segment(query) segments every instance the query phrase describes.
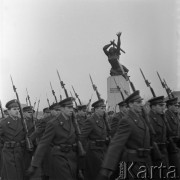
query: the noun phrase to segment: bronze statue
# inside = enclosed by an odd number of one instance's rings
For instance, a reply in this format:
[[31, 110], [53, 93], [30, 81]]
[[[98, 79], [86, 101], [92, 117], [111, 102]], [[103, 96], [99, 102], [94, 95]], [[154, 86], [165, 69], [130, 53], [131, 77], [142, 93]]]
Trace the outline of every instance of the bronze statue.
[[[104, 53], [108, 56], [108, 60], [111, 65], [110, 75], [113, 76], [121, 75], [125, 76], [124, 75], [126, 72], [126, 75], [129, 70], [124, 66], [119, 63], [119, 57], [121, 54], [121, 50], [124, 54], [125, 52], [120, 48], [121, 44], [120, 37], [121, 36], [121, 32], [119, 32], [116, 34], [118, 38], [117, 42], [117, 46], [114, 41], [115, 40], [111, 41], [110, 40], [110, 44], [105, 45], [103, 48]], [[113, 47], [110, 47], [111, 46]]]

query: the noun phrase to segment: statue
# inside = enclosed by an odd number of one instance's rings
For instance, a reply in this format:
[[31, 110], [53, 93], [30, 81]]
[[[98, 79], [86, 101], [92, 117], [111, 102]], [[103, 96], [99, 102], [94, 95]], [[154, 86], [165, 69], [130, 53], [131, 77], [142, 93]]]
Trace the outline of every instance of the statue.
[[[119, 57], [121, 54], [121, 50], [124, 54], [125, 53], [120, 47], [121, 44], [120, 37], [122, 33], [120, 32], [119, 32], [116, 34], [118, 38], [117, 42], [117, 46], [114, 41], [115, 40], [111, 41], [110, 40], [110, 44], [105, 45], [103, 48], [104, 53], [108, 56], [108, 60], [111, 65], [110, 75], [112, 76], [123, 75], [125, 78], [125, 73], [127, 74], [129, 70], [123, 65], [122, 66], [119, 62]], [[109, 51], [108, 49], [109, 47]], [[113, 47], [110, 47], [111, 46]]]

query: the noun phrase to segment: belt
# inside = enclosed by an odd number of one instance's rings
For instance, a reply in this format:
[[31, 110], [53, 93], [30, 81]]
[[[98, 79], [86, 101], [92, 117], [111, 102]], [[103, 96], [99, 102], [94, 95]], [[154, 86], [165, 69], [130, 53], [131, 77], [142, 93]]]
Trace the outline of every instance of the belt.
[[21, 147], [25, 147], [25, 143], [26, 144], [24, 140], [19, 142], [14, 141], [10, 141], [4, 142], [4, 147], [9, 148]]
[[136, 154], [139, 156], [137, 157], [143, 158], [148, 157], [150, 155], [151, 151], [151, 149], [141, 148], [137, 148], [139, 149], [126, 149], [127, 152], [131, 154]]
[[68, 152], [72, 151], [77, 152], [77, 144], [75, 143], [73, 144], [65, 144], [53, 145], [53, 147], [54, 147], [61, 151], [62, 152]]

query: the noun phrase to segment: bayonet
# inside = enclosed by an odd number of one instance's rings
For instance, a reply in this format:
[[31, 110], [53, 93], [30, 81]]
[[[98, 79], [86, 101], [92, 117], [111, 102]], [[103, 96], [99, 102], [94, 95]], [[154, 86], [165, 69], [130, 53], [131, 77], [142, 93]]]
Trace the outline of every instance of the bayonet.
[[78, 94], [76, 93], [72, 85], [72, 88], [74, 92], [75, 96], [78, 100], [80, 105], [82, 105], [81, 101]]
[[57, 72], [60, 84], [62, 88], [62, 90], [63, 88], [66, 96], [67, 99], [69, 97], [66, 89], [65, 86], [64, 82], [62, 81], [59, 73], [57, 69]]

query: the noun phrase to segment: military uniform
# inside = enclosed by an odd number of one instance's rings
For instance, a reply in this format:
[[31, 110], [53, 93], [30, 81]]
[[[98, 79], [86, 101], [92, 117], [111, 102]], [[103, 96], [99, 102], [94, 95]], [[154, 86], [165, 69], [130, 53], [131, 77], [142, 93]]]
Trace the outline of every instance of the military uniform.
[[[72, 123], [71, 119], [69, 119], [62, 113], [57, 117], [56, 117], [48, 122], [43, 136], [40, 141], [37, 148], [33, 159], [31, 163], [31, 167], [40, 167], [43, 159], [48, 147], [52, 145], [52, 149], [50, 153], [50, 158], [51, 162], [50, 167], [51, 167], [50, 180], [60, 180], [58, 179], [65, 180], [74, 180], [76, 179], [77, 167], [77, 149], [76, 140], [75, 129]], [[63, 104], [69, 106], [67, 103], [70, 102], [69, 104], [72, 106], [72, 102], [73, 101], [68, 98], [60, 102], [62, 106]]]
[[179, 150], [180, 144], [180, 123], [178, 118], [176, 114], [176, 113], [171, 110], [170, 110], [169, 106], [173, 105], [177, 105], [177, 102], [178, 98], [173, 98], [166, 101], [166, 103], [168, 108], [165, 113], [165, 117], [168, 125], [169, 125], [168, 132], [168, 136], [169, 142], [168, 146], [169, 160], [169, 164], [175, 166], [177, 171], [177, 175], [180, 176], [180, 148]]
[[[147, 169], [148, 172], [148, 168], [151, 164], [150, 151], [150, 136], [149, 129], [146, 123], [144, 118], [130, 109], [127, 113], [127, 115], [123, 117], [119, 124], [118, 128], [116, 133], [112, 139], [107, 152], [106, 155], [105, 159], [102, 166], [103, 170], [107, 172], [114, 171], [115, 171], [117, 166], [120, 161], [124, 161], [125, 165], [130, 165], [127, 163], [135, 163], [133, 167], [131, 169], [132, 175], [131, 177], [131, 174], [126, 174], [128, 175], [123, 177], [123, 178], [128, 179], [132, 179], [137, 178], [136, 176], [141, 165], [146, 165]], [[142, 98], [139, 95], [139, 91], [136, 91], [126, 99], [128, 103], [137, 101], [141, 101]]]
[[[24, 178], [24, 173], [25, 169], [24, 164], [25, 141], [25, 135], [26, 135], [20, 118], [14, 119], [10, 116], [1, 121], [0, 126], [0, 135], [4, 143], [2, 151], [2, 179], [9, 180], [23, 180]], [[6, 104], [6, 107], [18, 107], [17, 101], [16, 100], [12, 100]]]
[[[150, 122], [154, 130], [155, 134], [152, 134], [152, 141], [156, 143], [157, 143], [159, 149], [161, 154], [162, 158], [158, 157], [157, 154], [152, 154], [153, 163], [154, 167], [157, 166], [159, 167], [162, 164], [167, 167], [169, 166], [169, 162], [167, 148], [167, 130], [166, 125], [163, 114], [159, 114], [162, 112], [161, 111], [158, 113], [157, 114], [156, 109], [164, 110], [163, 106], [165, 106], [164, 96], [159, 96], [149, 100], [149, 101], [151, 108], [149, 115]], [[152, 175], [157, 178], [155, 179], [162, 179], [159, 177], [159, 173], [157, 172]], [[165, 171], [164, 171], [164, 173], [168, 173]], [[166, 174], [162, 175], [164, 176]], [[152, 108], [153, 106], [153, 110]], [[157, 153], [156, 151], [155, 153]]]
[[[80, 139], [84, 145], [84, 147], [87, 147], [86, 151], [86, 156], [85, 179], [87, 180], [94, 180], [97, 176], [98, 174], [104, 158], [106, 150], [107, 150], [106, 137], [107, 139], [107, 131], [105, 123], [103, 117], [100, 116], [96, 113], [94, 113], [90, 118], [86, 119], [83, 126], [82, 127], [81, 132]], [[104, 101], [100, 100], [92, 104], [93, 108], [94, 107], [104, 106]], [[88, 144], [88, 145], [86, 144], [87, 142]]]

